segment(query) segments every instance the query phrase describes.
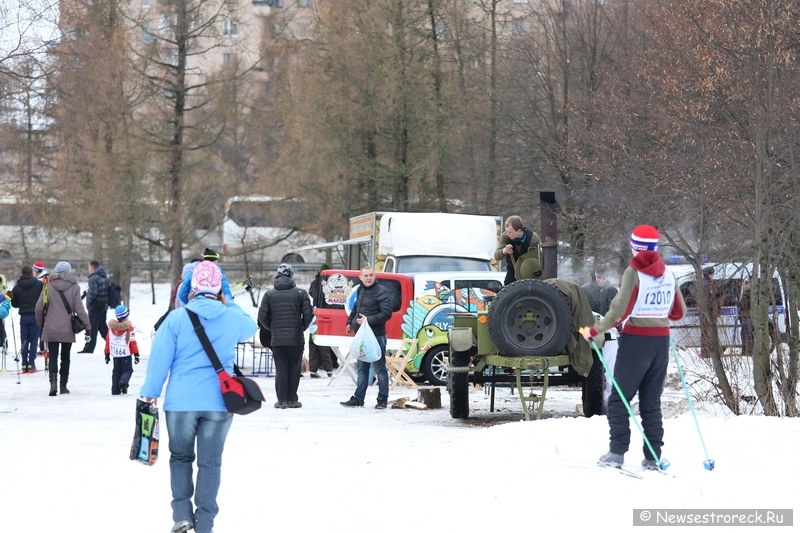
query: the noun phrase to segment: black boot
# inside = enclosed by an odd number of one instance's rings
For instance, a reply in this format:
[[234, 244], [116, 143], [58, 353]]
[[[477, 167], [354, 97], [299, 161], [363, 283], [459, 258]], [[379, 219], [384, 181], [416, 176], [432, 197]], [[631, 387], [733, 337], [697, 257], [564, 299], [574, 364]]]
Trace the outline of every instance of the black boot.
[[60, 383], [60, 394], [69, 394], [70, 392], [66, 387], [68, 379], [68, 376], [61, 376]]
[[49, 375], [50, 381], [50, 387], [49, 396], [56, 396], [57, 394], [57, 374], [50, 373], [52, 374]]

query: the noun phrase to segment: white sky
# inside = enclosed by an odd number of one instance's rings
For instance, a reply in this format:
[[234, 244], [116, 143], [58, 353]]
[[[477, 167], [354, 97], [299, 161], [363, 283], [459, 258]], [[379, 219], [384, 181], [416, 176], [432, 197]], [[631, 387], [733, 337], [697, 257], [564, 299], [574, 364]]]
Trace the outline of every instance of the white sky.
[[[703, 468], [704, 453], [680, 388], [668, 387], [664, 395], [666, 457], [676, 478], [646, 471], [644, 480], [632, 479], [592, 465], [607, 448], [608, 427], [604, 417], [578, 418], [573, 415], [581, 391], [559, 388], [549, 391], [545, 420], [522, 423], [520, 402], [506, 389], [497, 390], [497, 413], [488, 413], [489, 398], [481, 391], [471, 391], [471, 418], [465, 421], [449, 418], [447, 393], [441, 391], [445, 409], [434, 411], [374, 410], [377, 388], [369, 388], [366, 408], [350, 409], [339, 406], [355, 390], [351, 380], [302, 379], [299, 394], [303, 409], [274, 410], [274, 379], [257, 378], [269, 402], [258, 412], [234, 420], [224, 454], [216, 533], [286, 530], [301, 532], [429, 532], [518, 530], [525, 531], [631, 531], [633, 508], [730, 509], [800, 508], [797, 486], [800, 468], [794, 458], [800, 446], [800, 419], [735, 416], [712, 404], [698, 405], [701, 430], [716, 468], [712, 473]], [[17, 375], [9, 356], [9, 371], [0, 375], [0, 448], [5, 456], [0, 471], [0, 528], [5, 532], [166, 533], [171, 526], [168, 438], [162, 412], [161, 457], [153, 468], [129, 461], [135, 399], [143, 381], [149, 355], [151, 326], [167, 307], [168, 284], [157, 285], [156, 305], [152, 305], [148, 284], [134, 284], [130, 309], [138, 331], [142, 362], [135, 367], [130, 396], [110, 396], [111, 365], [105, 365], [99, 344], [95, 355], [73, 354], [69, 395], [49, 397], [46, 373]], [[636, 470], [641, 459], [641, 441], [633, 427], [632, 447], [625, 460]], [[416, 393], [396, 388], [389, 401]], [[481, 421], [507, 421], [494, 427], [483, 427]]]
[[0, 0], [0, 59], [4, 59], [13, 53], [18, 53], [30, 50], [41, 50], [45, 43], [56, 38], [57, 34], [56, 22], [58, 15], [58, 3], [50, 0]]

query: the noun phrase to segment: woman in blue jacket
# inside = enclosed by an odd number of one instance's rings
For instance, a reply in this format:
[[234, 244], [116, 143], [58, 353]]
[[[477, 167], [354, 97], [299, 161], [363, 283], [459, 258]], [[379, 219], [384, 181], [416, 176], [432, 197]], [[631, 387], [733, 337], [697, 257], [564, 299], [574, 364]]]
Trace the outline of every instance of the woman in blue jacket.
[[[223, 400], [218, 377], [192, 325], [187, 310], [197, 314], [225, 370], [232, 376], [236, 343], [252, 338], [257, 330], [256, 323], [237, 305], [228, 301], [222, 292], [222, 273], [212, 261], [202, 261], [194, 270], [192, 278], [192, 292], [188, 305], [170, 313], [158, 330], [152, 345], [145, 381], [140, 394], [147, 401], [155, 405], [168, 377], [164, 406], [169, 441], [173, 520], [172, 533], [183, 533], [193, 528], [198, 533], [211, 533], [218, 510], [216, 499], [220, 482], [221, 456], [233, 415], [227, 411]], [[195, 455], [195, 442], [197, 442], [197, 483], [195, 488], [192, 478]], [[194, 510], [191, 498], [194, 493]]]

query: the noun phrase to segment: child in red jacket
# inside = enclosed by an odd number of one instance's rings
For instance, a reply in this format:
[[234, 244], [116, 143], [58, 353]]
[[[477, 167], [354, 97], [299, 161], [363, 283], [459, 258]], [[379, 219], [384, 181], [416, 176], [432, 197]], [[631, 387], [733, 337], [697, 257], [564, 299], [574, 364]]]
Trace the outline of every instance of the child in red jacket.
[[115, 319], [109, 320], [104, 353], [106, 365], [110, 362], [112, 356], [114, 360], [112, 376], [112, 395], [127, 394], [130, 378], [133, 372], [131, 357], [139, 364], [139, 352], [132, 323], [128, 320], [129, 314], [128, 308], [122, 304], [115, 308]]

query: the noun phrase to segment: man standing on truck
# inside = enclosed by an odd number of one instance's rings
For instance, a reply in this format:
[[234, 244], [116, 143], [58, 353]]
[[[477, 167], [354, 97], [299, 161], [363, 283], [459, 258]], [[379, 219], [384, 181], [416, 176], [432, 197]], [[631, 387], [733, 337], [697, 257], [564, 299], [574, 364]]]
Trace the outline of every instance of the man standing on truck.
[[366, 321], [373, 331], [380, 346], [381, 352], [381, 358], [373, 363], [357, 362], [358, 377], [356, 390], [353, 396], [346, 402], [340, 402], [342, 406], [353, 407], [363, 407], [367, 389], [370, 366], [374, 369], [378, 379], [378, 393], [376, 409], [386, 409], [388, 400], [388, 375], [385, 356], [387, 338], [385, 324], [392, 316], [392, 305], [391, 296], [388, 290], [377, 282], [373, 268], [369, 265], [362, 267], [359, 277], [361, 283], [353, 309], [348, 317], [346, 331], [348, 335], [353, 336], [360, 326]]
[[[686, 307], [674, 275], [667, 270], [657, 251], [660, 235], [653, 226], [639, 225], [631, 234], [630, 241], [633, 257], [622, 277], [621, 286], [606, 315], [594, 324], [581, 329], [586, 342], [625, 321], [622, 331], [613, 372], [614, 378], [629, 404], [638, 391], [642, 428], [655, 453], [655, 458], [647, 447], [643, 445], [644, 457], [642, 464], [646, 469], [658, 470], [663, 442], [663, 429], [661, 407], [661, 396], [669, 358], [670, 334], [670, 322], [684, 318]], [[609, 451], [598, 459], [600, 464], [620, 468], [630, 444], [630, 428], [627, 410], [615, 388], [609, 397], [607, 417], [610, 429]]]
[[504, 284], [507, 285], [516, 281], [515, 270], [516, 261], [524, 254], [530, 251], [535, 251], [539, 248], [540, 240], [539, 235], [527, 228], [523, 227], [522, 221], [519, 216], [514, 215], [507, 218], [505, 225], [505, 233], [501, 236], [497, 250], [495, 252], [494, 256], [497, 261], [502, 261], [505, 257], [507, 273]]

